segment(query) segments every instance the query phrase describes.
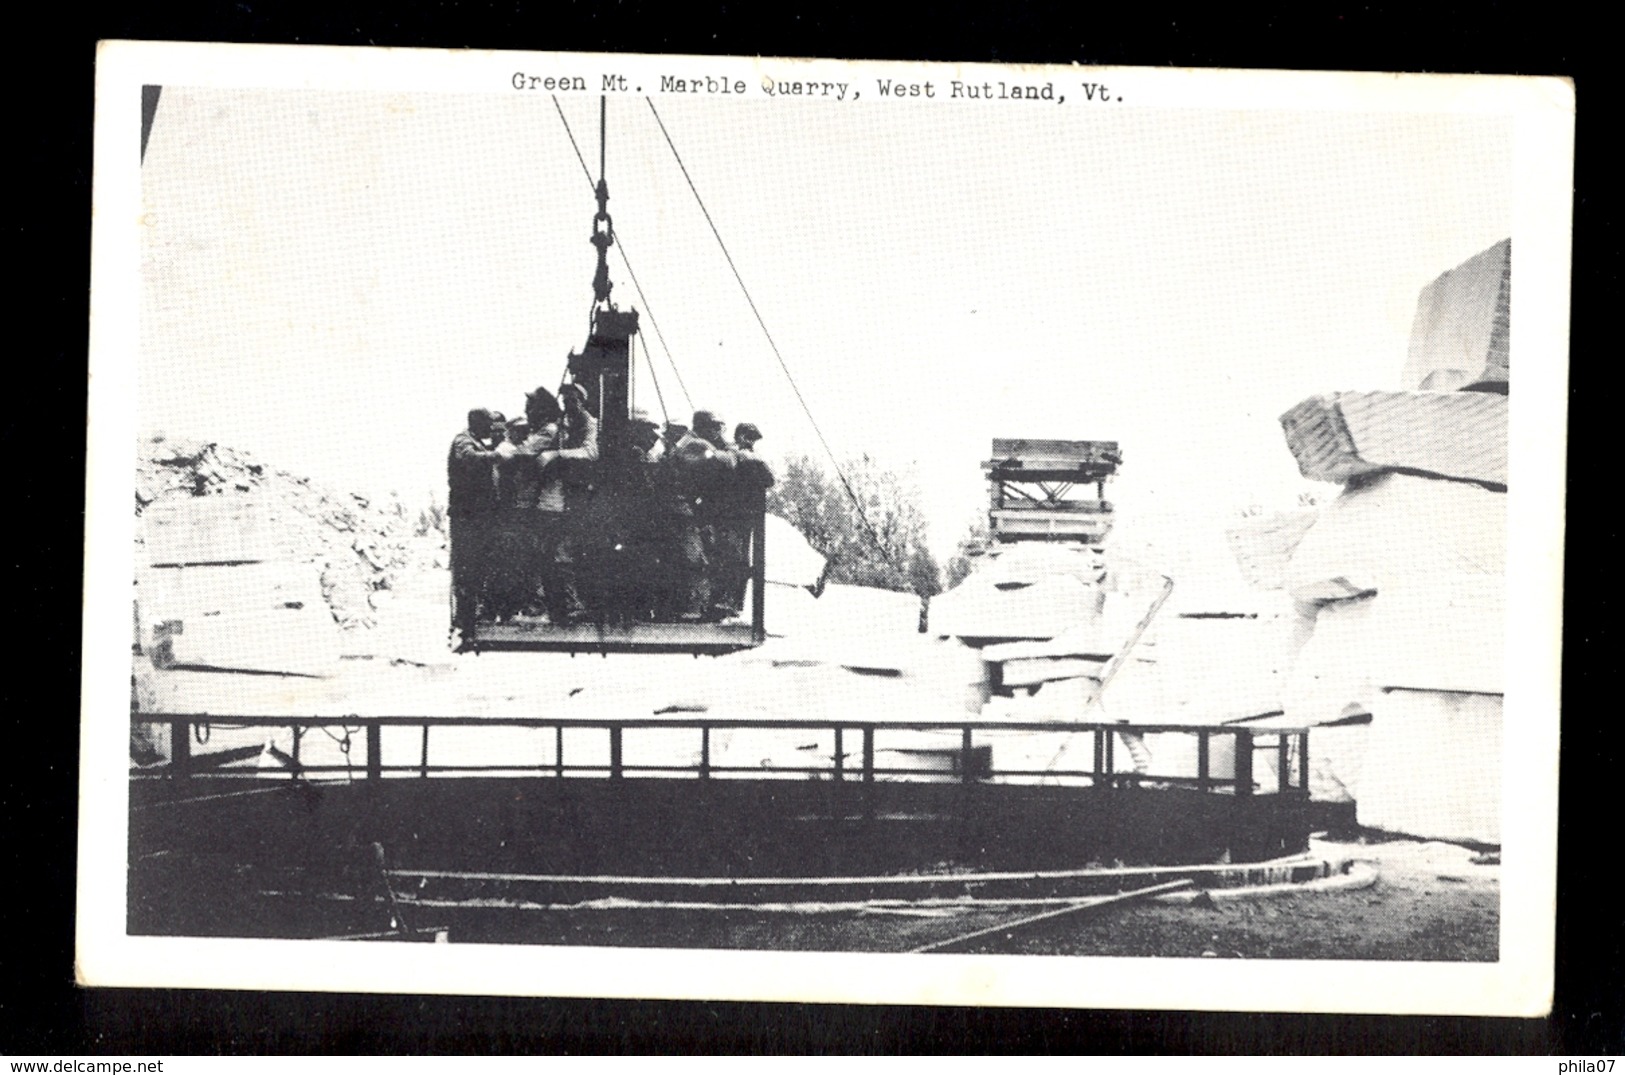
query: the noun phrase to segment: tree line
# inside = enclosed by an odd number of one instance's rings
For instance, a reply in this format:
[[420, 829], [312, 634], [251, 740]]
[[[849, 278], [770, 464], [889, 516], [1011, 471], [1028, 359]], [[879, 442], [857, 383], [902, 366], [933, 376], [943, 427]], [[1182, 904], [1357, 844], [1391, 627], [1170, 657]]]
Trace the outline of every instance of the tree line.
[[767, 510], [786, 519], [804, 535], [811, 546], [830, 561], [826, 581], [914, 593], [926, 599], [954, 586], [970, 571], [970, 557], [986, 540], [985, 524], [979, 522], [969, 525], [946, 565], [931, 552], [929, 524], [920, 506], [922, 495], [913, 470], [894, 471], [865, 454], [847, 459], [840, 467], [852, 496], [835, 473], [808, 454], [784, 460], [777, 483], [768, 490]]

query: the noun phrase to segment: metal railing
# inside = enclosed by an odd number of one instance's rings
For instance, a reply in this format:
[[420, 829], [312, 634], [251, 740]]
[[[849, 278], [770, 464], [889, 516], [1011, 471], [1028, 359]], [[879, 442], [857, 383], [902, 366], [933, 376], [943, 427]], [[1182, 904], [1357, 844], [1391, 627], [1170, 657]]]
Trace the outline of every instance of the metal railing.
[[[342, 774], [374, 781], [385, 777], [502, 774], [554, 777], [585, 776], [618, 779], [639, 775], [686, 776], [701, 780], [746, 774], [759, 778], [803, 777], [870, 784], [882, 779], [948, 779], [964, 784], [1033, 779], [1115, 788], [1161, 786], [1245, 796], [1259, 793], [1255, 754], [1273, 754], [1275, 794], [1308, 795], [1309, 728], [1257, 729], [1236, 726], [964, 720], [761, 720], [688, 718], [590, 719], [533, 717], [329, 716], [238, 716], [136, 712], [132, 724], [168, 726], [171, 746], [168, 764], [130, 770], [135, 777], [184, 778], [200, 774], [268, 779], [301, 779], [309, 775]], [[510, 729], [553, 730], [551, 756], [531, 762], [512, 760], [489, 764], [456, 764], [430, 761], [431, 729]], [[713, 733], [735, 730], [833, 733], [833, 746], [824, 765], [730, 765], [717, 762]], [[1088, 769], [997, 767], [988, 733], [1039, 733], [1092, 739], [1092, 763]], [[278, 753], [283, 769], [225, 768], [244, 757], [242, 750], [195, 756], [191, 749], [194, 734], [213, 726], [241, 729], [292, 729], [291, 751]], [[1156, 773], [1121, 767], [1119, 753], [1131, 753], [1131, 740], [1170, 734], [1192, 736], [1197, 744], [1194, 773]], [[698, 734], [698, 759], [652, 765], [625, 761], [627, 738], [651, 731]], [[937, 757], [946, 770], [878, 764], [879, 740], [908, 732], [958, 732], [956, 747], [924, 747], [917, 740], [889, 750]], [[309, 730], [343, 728], [338, 741], [344, 763], [311, 763], [302, 758], [302, 744]], [[417, 729], [416, 762], [385, 763], [383, 741], [385, 729]], [[606, 760], [566, 759], [566, 731], [600, 732], [603, 737], [594, 753]], [[1214, 772], [1214, 741], [1230, 740], [1234, 765], [1231, 772]], [[366, 747], [361, 761], [351, 761], [352, 735], [361, 734]]]

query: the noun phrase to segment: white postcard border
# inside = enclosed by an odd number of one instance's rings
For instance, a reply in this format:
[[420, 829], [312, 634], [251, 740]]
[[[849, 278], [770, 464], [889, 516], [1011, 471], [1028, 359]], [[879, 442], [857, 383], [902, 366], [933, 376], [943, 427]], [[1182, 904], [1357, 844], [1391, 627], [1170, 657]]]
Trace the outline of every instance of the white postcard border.
[[[608, 67], [654, 80], [661, 73], [723, 74], [756, 83], [763, 71], [795, 68], [796, 77], [951, 76], [940, 64], [654, 57], [113, 42], [98, 52], [86, 524], [77, 976], [83, 984], [104, 985], [703, 999], [1540, 1016], [1550, 1008], [1555, 931], [1555, 842], [1561, 631], [1568, 293], [1574, 109], [1572, 86], [1563, 80], [1490, 77], [1084, 68], [1044, 68], [1044, 76], [1132, 86], [1132, 108], [1248, 108], [1507, 113], [1515, 122], [1514, 245], [1518, 254], [1514, 332], [1522, 375], [1512, 396], [1508, 677], [1500, 961], [1492, 965], [1306, 961], [1238, 961], [941, 955], [929, 959], [883, 955], [526, 947], [332, 944], [312, 941], [185, 940], [124, 935], [129, 587], [134, 531], [129, 499], [137, 431], [133, 411], [141, 203], [138, 134], [141, 84], [338, 88], [500, 95], [515, 68], [594, 76]], [[980, 76], [1008, 71], [991, 65], [965, 65]]]

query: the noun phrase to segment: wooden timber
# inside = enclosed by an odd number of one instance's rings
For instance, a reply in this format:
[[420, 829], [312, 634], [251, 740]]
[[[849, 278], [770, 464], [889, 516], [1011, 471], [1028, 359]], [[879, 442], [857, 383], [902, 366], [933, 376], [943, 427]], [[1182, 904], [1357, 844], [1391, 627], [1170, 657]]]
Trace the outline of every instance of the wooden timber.
[[[996, 540], [1056, 540], [1086, 543], [1101, 543], [1111, 527], [1112, 504], [1105, 500], [1105, 481], [1117, 471], [1122, 455], [1116, 442], [997, 438], [992, 441], [992, 457], [981, 465], [988, 475], [990, 499], [989, 527]], [[1072, 492], [1079, 487], [1093, 487], [1094, 497], [1075, 497]]]
[[647, 651], [669, 648], [674, 651], [722, 653], [753, 646], [760, 642], [752, 623], [634, 623], [621, 625], [585, 623], [555, 626], [540, 620], [516, 620], [504, 623], [482, 623], [479, 628], [479, 645], [481, 649], [532, 648], [540, 641], [555, 649], [577, 648], [583, 651], [632, 649]]

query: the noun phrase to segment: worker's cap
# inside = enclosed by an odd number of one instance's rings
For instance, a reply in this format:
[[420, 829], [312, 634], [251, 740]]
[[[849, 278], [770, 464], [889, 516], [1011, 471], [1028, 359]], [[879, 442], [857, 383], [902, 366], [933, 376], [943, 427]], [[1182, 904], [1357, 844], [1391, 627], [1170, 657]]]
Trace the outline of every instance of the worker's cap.
[[748, 439], [753, 440], [762, 440], [762, 433], [755, 424], [746, 422], [736, 426], [733, 438], [737, 441]]
[[497, 410], [489, 410], [490, 420], [493, 424], [505, 424], [507, 420], [502, 412]]
[[568, 383], [560, 386], [558, 394], [559, 398], [561, 399], [568, 394], [574, 394], [584, 404], [587, 400], [587, 393], [583, 387], [574, 383]]
[[634, 408], [630, 411], [627, 422], [631, 425], [645, 426], [651, 428], [658, 428], [658, 422], [657, 424], [643, 408]]
[[556, 401], [556, 396], [545, 387], [539, 387], [536, 389], [526, 393], [527, 401], [538, 398], [542, 398]]
[[696, 429], [706, 426], [714, 427], [720, 425], [720, 423], [715, 413], [709, 410], [697, 410], [694, 414], [692, 420], [692, 427]]

